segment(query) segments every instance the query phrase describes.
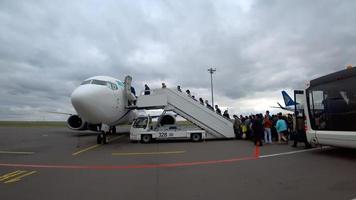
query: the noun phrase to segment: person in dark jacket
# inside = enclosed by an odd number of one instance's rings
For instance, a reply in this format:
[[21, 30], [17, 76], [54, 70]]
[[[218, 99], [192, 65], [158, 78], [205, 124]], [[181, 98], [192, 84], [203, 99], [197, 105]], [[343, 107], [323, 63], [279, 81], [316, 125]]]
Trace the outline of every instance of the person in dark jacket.
[[186, 93], [189, 97], [191, 97], [191, 93], [189, 89], [188, 90], [187, 88]]
[[199, 100], [200, 104], [204, 106], [204, 100], [201, 98], [199, 98]]
[[206, 107], [213, 111], [214, 111], [214, 109], [208, 102], [208, 100], [205, 100]]
[[145, 90], [144, 95], [150, 95], [150, 89], [146, 83], [145, 85]]
[[221, 111], [218, 106], [219, 105], [215, 105], [215, 110], [218, 115], [222, 115]]
[[264, 130], [262, 116], [261, 114], [257, 114], [253, 122], [252, 127], [254, 134], [254, 144], [256, 145], [263, 146], [262, 139], [264, 132]]
[[230, 119], [230, 117], [228, 111], [229, 110], [225, 110], [223, 114], [223, 118], [224, 117], [228, 119]]

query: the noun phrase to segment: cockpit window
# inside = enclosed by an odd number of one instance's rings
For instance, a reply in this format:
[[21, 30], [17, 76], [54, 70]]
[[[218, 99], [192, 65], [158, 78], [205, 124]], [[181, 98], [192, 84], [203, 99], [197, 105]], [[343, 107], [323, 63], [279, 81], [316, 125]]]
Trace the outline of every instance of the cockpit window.
[[121, 87], [124, 87], [124, 85], [121, 81], [117, 80], [117, 84]]
[[117, 90], [118, 88], [116, 84], [112, 83], [109, 84], [111, 84], [111, 88], [114, 90]]
[[91, 80], [87, 80], [82, 82], [81, 85], [91, 84], [98, 85], [106, 86], [111, 89], [114, 90], [118, 90], [118, 86], [114, 83], [108, 81], [98, 80], [93, 79]]
[[80, 84], [82, 85], [91, 84], [89, 83], [93, 80], [87, 80], [85, 81], [84, 81]]
[[91, 84], [100, 85], [106, 86], [107, 84], [107, 82], [106, 81], [98, 80], [92, 80]]

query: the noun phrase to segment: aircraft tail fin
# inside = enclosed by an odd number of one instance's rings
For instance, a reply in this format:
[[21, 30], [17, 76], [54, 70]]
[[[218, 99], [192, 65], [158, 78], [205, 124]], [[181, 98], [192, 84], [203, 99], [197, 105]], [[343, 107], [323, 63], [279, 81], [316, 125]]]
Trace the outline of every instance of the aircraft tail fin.
[[296, 105], [296, 101], [295, 103], [292, 98], [286, 93], [288, 92], [282, 91], [282, 94], [286, 108], [287, 106], [291, 106]]

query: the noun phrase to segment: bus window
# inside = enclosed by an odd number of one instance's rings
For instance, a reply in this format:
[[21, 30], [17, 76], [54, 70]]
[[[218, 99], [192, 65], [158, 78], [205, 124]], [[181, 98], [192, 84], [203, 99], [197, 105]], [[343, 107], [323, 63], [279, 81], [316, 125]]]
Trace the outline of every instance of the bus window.
[[351, 78], [330, 82], [323, 84], [318, 85], [314, 87], [307, 88], [308, 107], [310, 115], [310, 119], [313, 130], [327, 130], [350, 131], [356, 131], [356, 84], [355, 86], [356, 77], [351, 77]]

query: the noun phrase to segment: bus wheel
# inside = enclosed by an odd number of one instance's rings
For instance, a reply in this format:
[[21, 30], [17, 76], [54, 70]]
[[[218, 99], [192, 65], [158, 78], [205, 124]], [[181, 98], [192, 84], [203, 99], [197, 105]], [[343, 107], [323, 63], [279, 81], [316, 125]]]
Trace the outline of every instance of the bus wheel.
[[194, 142], [198, 142], [201, 141], [202, 137], [200, 133], [193, 133], [191, 136], [191, 140]]
[[141, 136], [141, 140], [143, 143], [147, 143], [151, 142], [152, 138], [152, 135], [148, 134], [145, 134]]

